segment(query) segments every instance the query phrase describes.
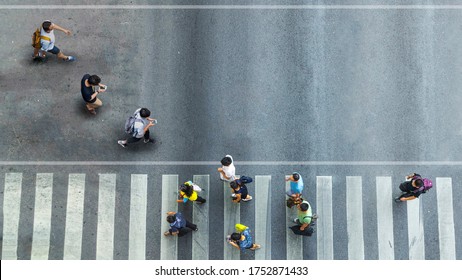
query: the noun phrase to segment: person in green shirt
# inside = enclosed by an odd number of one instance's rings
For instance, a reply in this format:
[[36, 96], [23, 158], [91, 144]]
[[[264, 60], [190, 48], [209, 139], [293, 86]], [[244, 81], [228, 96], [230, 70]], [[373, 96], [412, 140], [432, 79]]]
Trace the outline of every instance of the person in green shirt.
[[300, 231], [304, 231], [311, 223], [313, 218], [317, 217], [313, 217], [312, 210], [312, 209], [308, 201], [304, 200], [299, 204], [297, 206], [297, 218], [294, 219], [294, 223], [296, 223], [301, 226], [300, 227]]

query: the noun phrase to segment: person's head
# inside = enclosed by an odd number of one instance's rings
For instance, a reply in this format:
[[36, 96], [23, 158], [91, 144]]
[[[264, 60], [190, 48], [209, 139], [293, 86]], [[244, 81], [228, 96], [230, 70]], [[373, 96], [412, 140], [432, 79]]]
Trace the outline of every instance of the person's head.
[[140, 116], [144, 118], [146, 118], [150, 116], [151, 112], [146, 108], [141, 108], [140, 112]]
[[229, 166], [232, 162], [231, 158], [229, 157], [225, 157], [221, 160], [221, 164], [224, 166]]
[[174, 223], [175, 221], [175, 216], [173, 215], [168, 215], [167, 218], [167, 222], [170, 223]]
[[91, 75], [88, 79], [88, 83], [93, 86], [97, 86], [101, 82], [101, 78], [99, 76], [95, 75]]
[[300, 210], [300, 211], [305, 212], [309, 209], [309, 204], [307, 203], [301, 203], [299, 204], [298, 205], [298, 206]]
[[193, 187], [190, 185], [185, 183], [180, 186], [180, 190], [184, 192], [187, 196], [191, 196], [193, 192]]
[[418, 180], [414, 180], [413, 183], [414, 187], [419, 188], [423, 186], [424, 184], [423, 180], [421, 179], [416, 179]]
[[237, 180], [230, 182], [230, 187], [235, 190], [239, 189], [240, 187], [240, 185], [235, 181]]
[[237, 241], [241, 240], [241, 234], [239, 233], [232, 233], [230, 237], [231, 239], [232, 240]]
[[295, 172], [292, 174], [293, 180], [298, 181], [300, 178], [300, 174], [296, 172]]
[[52, 29], [53, 31], [53, 23], [52, 25], [51, 21], [46, 21], [42, 23], [42, 28], [47, 32], [51, 32]]

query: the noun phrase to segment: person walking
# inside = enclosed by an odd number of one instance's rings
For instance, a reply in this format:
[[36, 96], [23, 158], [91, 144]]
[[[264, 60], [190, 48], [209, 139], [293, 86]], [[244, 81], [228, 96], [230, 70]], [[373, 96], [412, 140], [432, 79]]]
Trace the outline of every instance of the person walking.
[[101, 78], [96, 75], [85, 74], [81, 81], [81, 91], [82, 97], [85, 102], [87, 110], [92, 114], [96, 116], [96, 109], [102, 106], [102, 101], [97, 97], [100, 92], [106, 92], [107, 86], [101, 83]]
[[[243, 250], [247, 249], [254, 250], [261, 248], [260, 244], [253, 243], [253, 239], [252, 238], [249, 227], [244, 226], [244, 228], [242, 232], [235, 232], [231, 234], [231, 235], [227, 237], [227, 241], [234, 247], [242, 251]], [[235, 226], [237, 230], [238, 229], [238, 225], [243, 226], [239, 224]]]
[[293, 174], [285, 179], [286, 181], [290, 181], [290, 188], [286, 193], [288, 197], [287, 202], [286, 200], [287, 207], [291, 208], [295, 205], [297, 205], [303, 201], [302, 194], [303, 188], [304, 190], [304, 185], [302, 176], [297, 172], [294, 172]]
[[396, 202], [412, 200], [419, 197], [423, 193], [424, 193], [432, 187], [432, 181], [426, 178], [422, 178], [418, 173], [413, 173], [406, 176], [406, 181], [400, 184], [399, 188], [403, 193], [399, 197], [395, 198]]
[[242, 180], [238, 179], [234, 180], [235, 181], [230, 182], [230, 187], [232, 191], [232, 199], [234, 203], [240, 203], [240, 201], [242, 201], [246, 202], [252, 200], [252, 196], [249, 195], [247, 187]]
[[41, 27], [39, 30], [40, 34], [34, 33], [34, 41], [37, 41], [38, 43], [34, 45], [34, 52], [33, 59], [40, 58], [45, 58], [47, 52], [54, 54], [60, 59], [71, 62], [76, 60], [74, 56], [68, 56], [64, 55], [62, 51], [55, 45], [55, 39], [54, 30], [58, 30], [64, 32], [67, 36], [71, 35], [71, 31], [60, 26], [48, 20], [43, 22]]
[[233, 159], [231, 155], [226, 155], [221, 161], [222, 167], [221, 167], [217, 169], [220, 174], [220, 178], [222, 181], [226, 181], [230, 182], [236, 179], [235, 172], [235, 167], [233, 161]]
[[153, 143], [155, 142], [150, 136], [149, 128], [153, 126], [157, 123], [157, 119], [150, 118], [151, 112], [146, 108], [138, 108], [134, 113], [134, 114], [127, 119], [125, 127], [125, 131], [132, 137], [124, 140], [118, 140], [118, 144], [125, 148], [129, 143], [139, 142], [144, 137], [144, 143]]
[[300, 235], [304, 235], [311, 236], [314, 231], [315, 230], [311, 227], [314, 226], [314, 220], [318, 218], [316, 214], [312, 215], [312, 209], [308, 201], [304, 200], [299, 204], [297, 206], [297, 218], [296, 218], [292, 221], [298, 225], [291, 227], [290, 227], [295, 234]]
[[191, 181], [186, 182], [180, 186], [180, 199], [177, 200], [177, 202], [181, 202], [185, 203], [189, 200], [191, 201], [195, 201], [198, 203], [202, 204], [206, 202], [206, 199], [205, 199], [198, 195], [198, 194], [202, 189]]
[[192, 231], [196, 231], [198, 230], [197, 225], [194, 224], [190, 222], [185, 218], [181, 212], [174, 212], [170, 211], [172, 212], [167, 212], [167, 221], [170, 225], [170, 229], [168, 231], [164, 232], [164, 236], [174, 236], [179, 235], [177, 236], [181, 237], [185, 235], [189, 232]]

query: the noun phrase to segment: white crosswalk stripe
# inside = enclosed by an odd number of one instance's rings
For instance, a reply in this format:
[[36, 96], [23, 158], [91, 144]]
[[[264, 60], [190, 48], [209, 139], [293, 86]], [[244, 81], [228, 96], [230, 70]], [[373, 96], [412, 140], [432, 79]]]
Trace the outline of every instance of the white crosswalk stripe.
[[52, 195], [53, 185], [53, 173], [38, 173], [36, 177], [36, 185], [35, 202], [34, 221], [33, 238], [31, 254], [31, 260], [48, 260], [51, 228]]
[[[337, 242], [343, 242], [342, 248], [348, 248], [348, 260], [363, 260], [367, 251], [365, 240], [366, 229], [377, 226], [376, 248], [379, 260], [391, 260], [396, 259], [394, 230], [402, 234], [403, 229], [407, 233], [408, 259], [413, 260], [422, 260], [426, 258], [424, 232], [429, 225], [424, 224], [425, 216], [430, 214], [438, 225], [439, 258], [443, 260], [457, 260], [456, 246], [460, 239], [456, 234], [452, 177], [436, 177], [435, 186], [431, 191], [432, 195], [423, 195], [417, 199], [398, 204], [393, 202], [393, 194], [399, 191], [391, 176], [375, 176], [375, 193], [364, 184], [362, 176], [346, 176], [344, 180], [333, 180], [333, 176], [316, 176], [316, 202], [312, 201], [313, 212], [318, 214], [315, 236], [311, 238], [295, 235], [288, 227], [293, 225], [292, 221], [297, 215], [296, 208], [289, 209], [283, 205], [273, 205], [274, 195], [287, 196], [282, 193], [274, 193], [271, 175], [256, 175], [254, 181], [254, 188], [248, 187], [253, 200], [246, 203], [246, 214], [251, 209], [255, 211], [254, 228], [251, 227], [255, 243], [262, 245], [261, 249], [255, 251], [254, 258], [258, 260], [272, 259], [273, 250], [270, 245], [278, 244], [285, 249], [287, 260], [300, 260], [304, 258], [304, 248], [316, 246], [317, 260], [334, 260]], [[178, 188], [180, 183], [178, 174], [162, 175], [162, 182], [155, 182], [149, 174], [130, 174], [129, 223], [121, 226], [127, 226], [128, 236], [127, 245], [128, 259], [135, 260], [147, 258], [148, 245], [159, 247], [160, 260], [177, 260], [180, 253], [186, 250], [178, 247], [178, 237], [162, 235], [170, 228], [166, 220], [166, 212], [178, 212]], [[53, 193], [56, 173], [37, 173], [33, 186], [35, 190], [33, 218], [24, 216], [21, 196], [29, 190], [22, 173], [5, 173], [3, 199], [3, 224], [1, 256], [3, 260], [18, 259], [20, 247], [25, 247], [18, 241], [22, 217], [30, 220], [30, 226], [33, 231], [30, 246], [30, 259], [47, 260], [54, 249], [52, 226]], [[241, 223], [241, 203], [233, 203], [230, 197], [231, 192], [228, 182], [223, 182], [223, 189], [210, 188], [210, 175], [193, 175], [192, 180], [204, 190], [199, 195], [207, 200], [206, 204], [192, 203], [190, 216], [199, 230], [187, 236], [192, 240], [190, 247], [186, 249], [194, 260], [209, 260], [212, 252], [216, 255], [216, 241], [210, 238], [217, 228], [210, 225], [210, 217], [217, 214], [210, 203], [211, 193], [223, 193], [223, 217], [213, 217], [223, 222], [223, 260], [238, 260], [243, 257], [248, 258], [248, 254], [243, 254], [225, 241], [225, 236], [235, 231], [235, 224]], [[79, 260], [83, 258], [84, 244], [88, 244], [84, 237], [84, 210], [91, 198], [85, 196], [85, 190], [93, 187], [88, 184], [86, 174], [80, 173], [67, 174], [67, 199], [63, 229], [62, 258], [68, 260]], [[118, 173], [101, 173], [98, 184], [97, 210], [94, 227], [94, 259], [113, 260], [115, 256], [117, 222], [116, 218]], [[334, 207], [338, 207], [345, 202], [347, 238], [343, 240], [334, 240], [334, 219]], [[161, 197], [160, 213], [148, 213], [148, 193], [154, 189]], [[285, 240], [272, 240], [272, 221], [285, 219]], [[150, 230], [146, 222], [153, 220], [161, 226], [157, 244], [145, 244]], [[394, 229], [393, 209], [407, 212], [406, 228]], [[363, 219], [366, 204], [375, 204], [377, 220], [375, 225]], [[270, 210], [275, 207], [285, 207], [285, 217], [275, 217]], [[339, 187], [346, 188], [344, 197], [334, 196], [333, 190]], [[422, 211], [427, 203], [435, 205], [432, 211]], [[289, 190], [290, 184], [286, 182], [285, 190]]]
[[392, 177], [376, 177], [376, 188], [377, 210], [377, 219], [378, 241], [378, 251], [380, 260], [394, 260], [394, 245], [393, 228], [393, 224], [392, 185]]
[[346, 198], [347, 206], [347, 220], [348, 242], [348, 258], [354, 260], [364, 260], [364, 249], [363, 226], [362, 196], [362, 181], [361, 177], [357, 176], [346, 176], [346, 186], [347, 194], [346, 192], [347, 200]]
[[116, 190], [116, 174], [100, 174], [99, 177], [98, 212], [97, 239], [96, 244], [96, 259], [101, 260], [109, 260], [113, 259], [114, 241], [115, 204]]
[[83, 214], [84, 206], [85, 184], [85, 174], [69, 174], [67, 203], [66, 222], [65, 232], [64, 253], [63, 259], [68, 260], [80, 260], [81, 258], [83, 227]]

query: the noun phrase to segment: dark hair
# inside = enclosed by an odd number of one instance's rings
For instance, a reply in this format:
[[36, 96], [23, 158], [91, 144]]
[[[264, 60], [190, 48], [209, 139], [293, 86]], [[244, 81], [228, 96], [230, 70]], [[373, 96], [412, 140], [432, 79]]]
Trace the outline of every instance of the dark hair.
[[192, 195], [193, 193], [193, 187], [190, 185], [183, 184], [180, 186], [180, 190], [184, 192], [188, 197]]
[[300, 177], [299, 173], [295, 172], [292, 174], [294, 180], [297, 181], [301, 178]]
[[309, 208], [309, 207], [308, 203], [301, 203], [300, 206], [300, 210], [304, 212], [308, 210]]
[[224, 166], [228, 166], [232, 163], [232, 159], [229, 157], [225, 157], [221, 160], [221, 164]]
[[232, 181], [230, 182], [230, 186], [232, 189], [236, 189], [240, 187], [240, 186], [236, 181]]
[[414, 181], [416, 186], [420, 188], [421, 187], [425, 184], [424, 183], [422, 179], [418, 179]]
[[167, 215], [167, 220], [170, 224], [171, 223], [175, 222], [176, 218], [175, 219], [175, 215], [169, 215], [168, 217]]
[[46, 21], [42, 23], [42, 27], [45, 31], [49, 31], [50, 28], [52, 24], [51, 21]]
[[141, 108], [140, 112], [140, 116], [144, 118], [146, 118], [150, 116], [151, 112], [146, 108]]
[[101, 78], [99, 76], [95, 75], [91, 75], [88, 79], [89, 84], [92, 85], [97, 85], [101, 82]]
[[239, 233], [232, 233], [230, 237], [232, 241], [233, 240], [236, 241], [240, 241], [241, 237], [241, 234]]

